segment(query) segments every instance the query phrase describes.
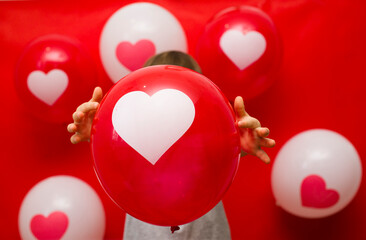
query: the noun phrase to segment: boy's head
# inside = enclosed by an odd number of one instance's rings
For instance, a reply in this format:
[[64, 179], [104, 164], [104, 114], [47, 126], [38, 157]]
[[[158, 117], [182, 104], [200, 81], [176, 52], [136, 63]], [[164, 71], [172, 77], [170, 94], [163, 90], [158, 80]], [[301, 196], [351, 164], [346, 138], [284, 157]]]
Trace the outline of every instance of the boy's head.
[[148, 59], [144, 65], [144, 67], [148, 66], [157, 65], [166, 65], [164, 64], [171, 65], [175, 65], [185, 67], [195, 71], [199, 73], [201, 73], [201, 71], [200, 67], [193, 57], [185, 53], [177, 51], [167, 51], [153, 56]]

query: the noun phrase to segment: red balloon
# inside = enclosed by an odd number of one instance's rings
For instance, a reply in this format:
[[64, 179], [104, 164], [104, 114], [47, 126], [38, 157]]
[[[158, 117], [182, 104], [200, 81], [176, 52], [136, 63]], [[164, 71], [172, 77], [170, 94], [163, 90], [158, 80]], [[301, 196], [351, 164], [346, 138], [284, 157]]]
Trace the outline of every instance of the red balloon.
[[165, 65], [142, 68], [133, 72], [120, 80], [105, 96], [95, 117], [92, 128], [91, 145], [95, 171], [103, 187], [112, 200], [128, 213], [136, 218], [149, 223], [164, 226], [175, 226], [190, 222], [205, 214], [217, 204], [229, 187], [237, 170], [240, 152], [238, 131], [233, 111], [228, 101], [217, 87], [203, 75], [182, 67]]
[[267, 89], [273, 82], [273, 76], [279, 66], [281, 52], [280, 41], [275, 26], [270, 17], [260, 10], [253, 7], [243, 7], [234, 7], [226, 9], [217, 15], [206, 25], [197, 45], [196, 58], [201, 67], [204, 74], [219, 86], [229, 100], [234, 100], [236, 96], [241, 95], [246, 99], [255, 97]]
[[19, 60], [16, 70], [15, 79], [16, 90], [20, 98], [30, 113], [40, 119], [56, 123], [69, 122], [72, 114], [80, 103], [89, 99], [96, 84], [95, 69], [94, 65], [86, 52], [76, 40], [64, 36], [56, 35], [48, 35], [36, 39], [27, 46]]

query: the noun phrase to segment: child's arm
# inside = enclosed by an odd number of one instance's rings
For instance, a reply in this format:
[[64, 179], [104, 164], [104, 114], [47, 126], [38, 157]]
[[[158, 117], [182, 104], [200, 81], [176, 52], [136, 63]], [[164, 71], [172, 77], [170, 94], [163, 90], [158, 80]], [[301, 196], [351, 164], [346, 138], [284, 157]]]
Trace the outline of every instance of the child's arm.
[[234, 107], [236, 115], [236, 120], [240, 130], [240, 141], [241, 147], [245, 155], [250, 154], [255, 156], [262, 160], [263, 162], [268, 163], [270, 162], [270, 159], [266, 152], [260, 148], [265, 147], [274, 147], [276, 142], [272, 139], [266, 137], [269, 135], [269, 129], [262, 127], [260, 123], [257, 119], [250, 116], [245, 110], [244, 102], [241, 97], [236, 97], [234, 103]]
[[70, 141], [74, 144], [78, 143], [82, 141], [89, 141], [90, 137], [92, 122], [99, 104], [102, 99], [103, 95], [101, 87], [95, 87], [91, 100], [80, 105], [73, 114], [73, 118], [74, 122], [68, 125], [67, 130], [71, 133], [75, 133], [71, 136]]

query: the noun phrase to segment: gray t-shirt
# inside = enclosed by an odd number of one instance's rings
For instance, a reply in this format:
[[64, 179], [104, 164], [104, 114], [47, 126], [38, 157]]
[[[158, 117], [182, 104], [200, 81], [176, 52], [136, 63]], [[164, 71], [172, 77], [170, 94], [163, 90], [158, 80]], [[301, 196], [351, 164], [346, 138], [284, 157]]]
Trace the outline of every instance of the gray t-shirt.
[[123, 239], [126, 240], [197, 240], [227, 240], [231, 239], [230, 230], [222, 202], [221, 202], [204, 216], [190, 223], [179, 226], [181, 228], [172, 234], [170, 227], [165, 227], [149, 224], [141, 221], [127, 214], [126, 217], [124, 235]]

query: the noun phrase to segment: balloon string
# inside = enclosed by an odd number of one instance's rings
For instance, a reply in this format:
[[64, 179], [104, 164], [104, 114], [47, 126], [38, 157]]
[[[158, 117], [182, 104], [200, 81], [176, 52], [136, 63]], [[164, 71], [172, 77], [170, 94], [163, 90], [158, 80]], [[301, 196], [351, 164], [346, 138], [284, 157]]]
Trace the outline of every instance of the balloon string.
[[178, 226], [171, 226], [171, 230], [172, 234], [176, 231], [180, 230], [180, 227]]

